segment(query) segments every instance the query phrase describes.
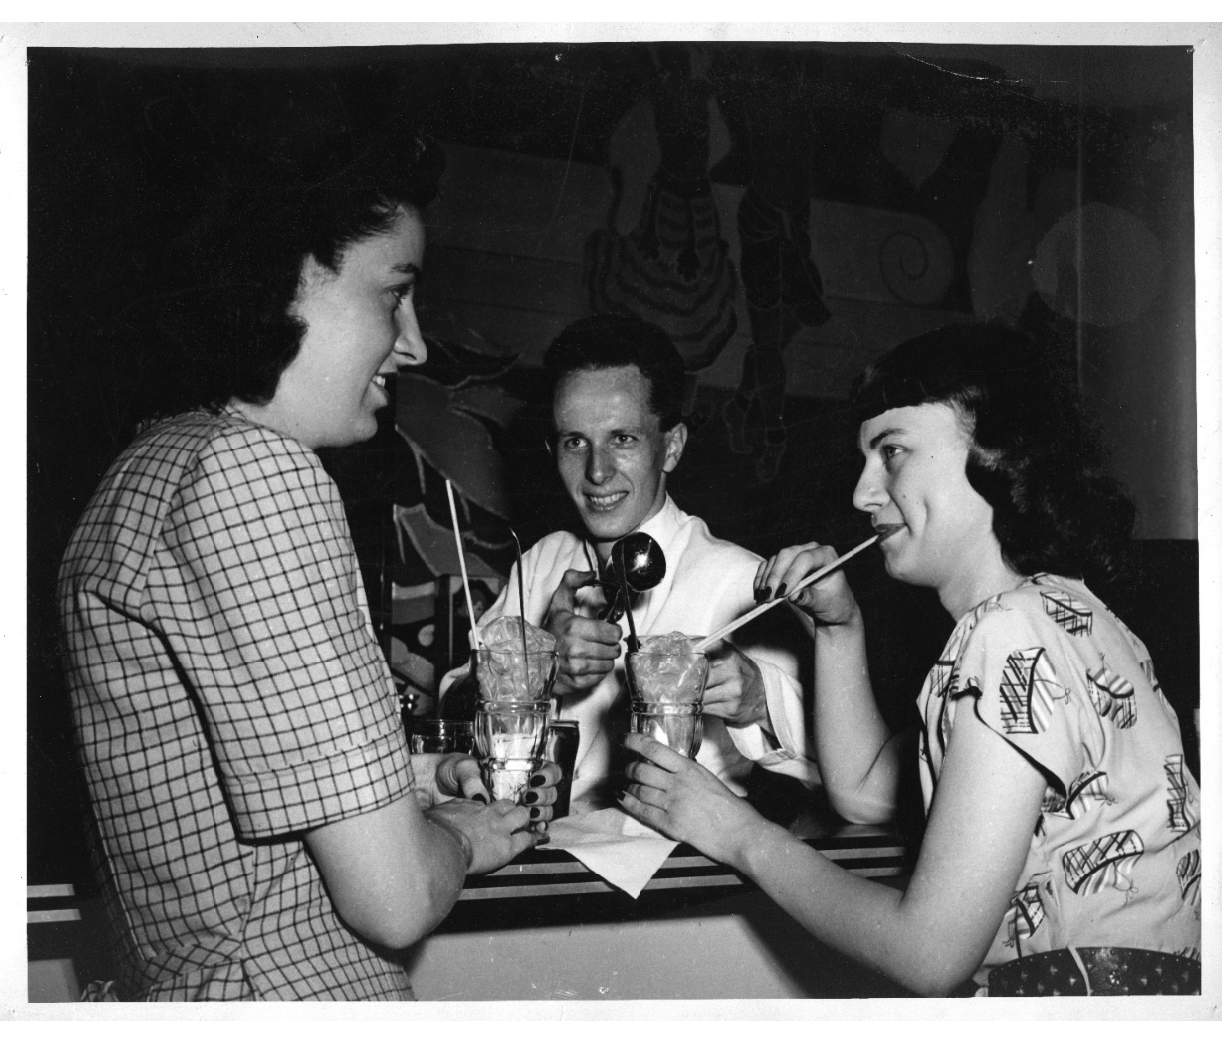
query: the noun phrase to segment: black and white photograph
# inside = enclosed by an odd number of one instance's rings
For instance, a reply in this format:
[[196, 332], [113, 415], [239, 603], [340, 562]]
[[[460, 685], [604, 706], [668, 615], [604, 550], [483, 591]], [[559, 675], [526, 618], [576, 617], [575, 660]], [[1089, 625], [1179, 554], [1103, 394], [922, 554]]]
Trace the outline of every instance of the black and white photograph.
[[1216, 842], [1201, 816], [1219, 789], [1218, 390], [1222, 32], [1191, 23], [604, 23], [25, 24], [9, 26], [1, 161], [6, 191], [5, 318], [26, 347], [6, 462], [26, 501], [0, 636], [24, 689], [24, 732], [11, 735], [12, 871], [26, 973], [4, 987], [16, 1019], [90, 1018], [83, 1002], [173, 1002], [184, 1019], [206, 1019], [210, 1002], [399, 1002], [389, 1018], [702, 1019], [906, 1017], [1212, 1019], [1222, 993]]

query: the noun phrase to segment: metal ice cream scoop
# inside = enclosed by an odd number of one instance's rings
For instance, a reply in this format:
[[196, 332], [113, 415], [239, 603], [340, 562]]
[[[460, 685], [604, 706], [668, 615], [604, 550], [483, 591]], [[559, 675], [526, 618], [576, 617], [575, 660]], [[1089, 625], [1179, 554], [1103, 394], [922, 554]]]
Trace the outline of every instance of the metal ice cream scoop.
[[612, 547], [609, 563], [615, 591], [609, 607], [603, 617], [614, 622], [626, 611], [630, 629], [629, 650], [634, 653], [639, 646], [631, 604], [631, 592], [644, 592], [658, 585], [666, 574], [665, 556], [659, 544], [647, 533], [635, 532], [617, 541]]

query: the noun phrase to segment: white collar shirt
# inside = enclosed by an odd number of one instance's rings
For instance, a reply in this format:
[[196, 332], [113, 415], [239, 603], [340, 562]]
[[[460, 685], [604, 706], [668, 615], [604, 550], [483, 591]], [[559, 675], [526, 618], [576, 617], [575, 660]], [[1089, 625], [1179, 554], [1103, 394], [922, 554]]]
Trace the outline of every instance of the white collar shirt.
[[[691, 636], [705, 636], [754, 607], [753, 580], [760, 557], [742, 547], [714, 537], [701, 519], [682, 512], [668, 495], [661, 510], [640, 527], [660, 544], [668, 567], [660, 585], [641, 594], [632, 609], [639, 636], [681, 632]], [[766, 726], [732, 727], [706, 713], [703, 738], [697, 759], [739, 795], [746, 794], [745, 782], [753, 762], [813, 786], [819, 781], [809, 733], [809, 715], [799, 679], [801, 644], [789, 637], [798, 627], [767, 623], [781, 612], [772, 612], [735, 633], [732, 643], [759, 666], [765, 687], [768, 718]], [[624, 675], [624, 646], [614, 669], [592, 690], [562, 697], [557, 718], [578, 720], [581, 734], [571, 796], [576, 807], [606, 805], [606, 794], [623, 783], [616, 765], [618, 738], [627, 730], [629, 711]], [[524, 600], [528, 622], [545, 628], [552, 596], [567, 570], [598, 571], [598, 560], [592, 543], [563, 530], [544, 537], [523, 555]], [[518, 612], [516, 564], [498, 599], [480, 619], [481, 625]], [[602, 591], [593, 586], [577, 591], [577, 613], [593, 617], [603, 605]], [[466, 670], [454, 669], [442, 680], [442, 691]], [[627, 634], [627, 619], [619, 621]]]

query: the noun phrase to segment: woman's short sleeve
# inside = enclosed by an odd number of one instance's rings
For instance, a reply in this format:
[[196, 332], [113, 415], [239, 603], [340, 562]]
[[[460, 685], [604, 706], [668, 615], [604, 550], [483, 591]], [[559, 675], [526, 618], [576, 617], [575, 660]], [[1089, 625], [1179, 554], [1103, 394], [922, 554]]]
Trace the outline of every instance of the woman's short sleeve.
[[402, 796], [413, 782], [393, 687], [367, 616], [361, 582], [341, 500], [313, 453], [264, 431], [240, 431], [214, 441], [200, 457], [167, 518], [161, 588], [149, 591], [163, 601], [157, 609], [205, 719], [217, 768], [243, 837], [265, 837], [310, 828], [371, 810]]
[[1064, 793], [1084, 768], [1085, 753], [1083, 727], [1088, 724], [1072, 682], [1076, 664], [1064, 654], [1064, 639], [1071, 638], [1048, 616], [1031, 609], [1031, 597], [1013, 606], [997, 603], [983, 613], [964, 643], [949, 684], [948, 696], [955, 700], [972, 694], [976, 712], [984, 723], [1040, 767]]

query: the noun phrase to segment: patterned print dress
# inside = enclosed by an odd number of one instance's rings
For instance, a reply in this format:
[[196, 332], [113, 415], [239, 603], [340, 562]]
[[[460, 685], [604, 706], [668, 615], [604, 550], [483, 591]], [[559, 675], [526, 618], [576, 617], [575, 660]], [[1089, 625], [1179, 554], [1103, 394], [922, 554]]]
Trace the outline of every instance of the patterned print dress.
[[939, 660], [927, 676], [917, 703], [923, 720], [920, 768], [925, 805], [928, 812], [957, 711], [973, 708], [986, 725], [1034, 762], [1049, 779], [1042, 810], [1015, 894], [975, 981], [983, 986], [991, 968], [1025, 955], [1066, 947], [1121, 946], [1156, 950], [1200, 959], [1200, 788], [1185, 764], [1177, 717], [1161, 690], [1144, 644], [1079, 580], [1038, 573], [1016, 589], [984, 601], [958, 622]]

